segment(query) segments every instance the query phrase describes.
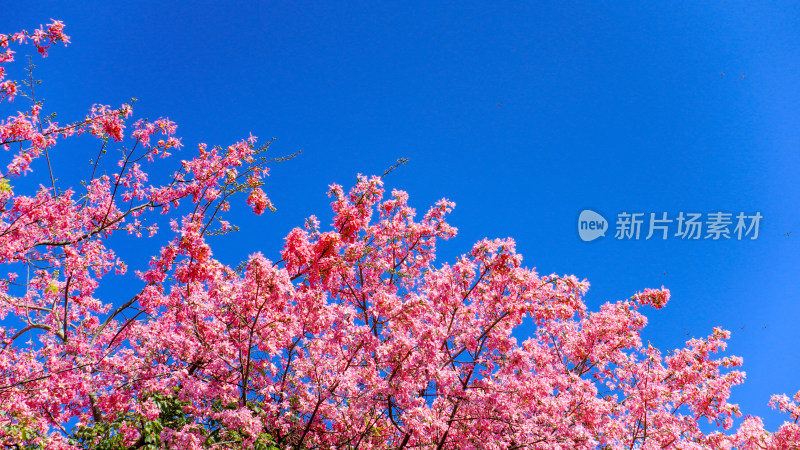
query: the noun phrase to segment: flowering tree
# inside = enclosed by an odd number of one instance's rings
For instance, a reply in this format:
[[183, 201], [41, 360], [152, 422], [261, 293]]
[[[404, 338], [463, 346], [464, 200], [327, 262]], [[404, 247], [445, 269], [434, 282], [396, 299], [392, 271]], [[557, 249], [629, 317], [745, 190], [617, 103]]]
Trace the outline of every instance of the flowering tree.
[[[205, 237], [233, 228], [219, 216], [231, 208], [230, 197], [243, 191], [256, 215], [272, 206], [261, 188], [268, 161], [253, 136], [223, 149], [200, 145], [194, 156], [177, 164], [173, 175], [159, 184], [148, 178], [148, 165], [182, 147], [169, 119], [128, 121], [132, 108], [93, 105], [85, 119], [62, 125], [42, 116], [32, 82], [4, 81], [4, 68], [0, 65], [0, 94], [7, 102], [23, 94], [31, 105], [0, 123], [0, 144], [12, 155], [0, 181], [0, 260], [7, 268], [0, 289], [0, 441], [7, 448], [339, 448], [656, 449], [797, 449], [800, 442], [800, 397], [774, 396], [772, 404], [791, 418], [774, 433], [765, 432], [759, 418], [746, 417], [735, 432], [730, 430], [740, 411], [728, 401], [731, 387], [743, 381], [739, 357], [717, 357], [730, 333], [717, 328], [706, 338], [689, 340], [684, 348], [664, 353], [641, 341], [640, 333], [646, 322], [641, 307], [662, 308], [670, 298], [667, 289], [646, 290], [590, 313], [582, 300], [589, 284], [570, 276], [543, 276], [523, 266], [511, 240], [483, 240], [451, 264], [435, 263], [436, 242], [457, 234], [444, 218], [454, 205], [442, 199], [418, 220], [402, 190], [385, 197], [381, 177], [360, 177], [352, 189], [331, 185], [333, 224], [323, 229], [314, 217], [288, 235], [277, 262], [256, 253], [236, 269], [217, 261]], [[127, 267], [110, 246], [112, 237], [135, 239], [159, 231], [150, 221], [160, 214], [171, 217], [168, 243], [138, 272], [141, 289], [120, 305], [94, 298], [100, 283], [112, 272], [126, 273]], [[63, 188], [55, 182], [49, 156], [58, 141], [82, 134], [97, 136], [101, 150], [81, 188]], [[54, 42], [69, 42], [60, 21], [38, 30], [0, 36], [0, 64], [15, 60], [10, 44], [32, 42], [43, 56]], [[17, 192], [15, 179], [35, 170], [44, 175], [37, 191]], [[527, 318], [532, 335], [520, 344], [511, 332]], [[109, 148], [120, 148], [119, 159], [106, 166]]]

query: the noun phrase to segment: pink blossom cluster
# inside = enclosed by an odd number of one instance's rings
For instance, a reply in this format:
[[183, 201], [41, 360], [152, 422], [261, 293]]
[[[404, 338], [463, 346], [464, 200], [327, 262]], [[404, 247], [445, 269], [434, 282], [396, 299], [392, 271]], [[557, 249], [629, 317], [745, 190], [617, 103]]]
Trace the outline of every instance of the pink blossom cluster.
[[[45, 27], [41, 27], [35, 30], [32, 34], [24, 30], [10, 35], [0, 34], [0, 54], [0, 65], [14, 60], [14, 52], [9, 48], [9, 44], [14, 41], [21, 45], [31, 40], [36, 47], [38, 52], [46, 57], [48, 48], [53, 44], [57, 42], [69, 43], [69, 37], [63, 33], [64, 24], [60, 21], [52, 20], [52, 22]], [[5, 71], [4, 67], [0, 66], [0, 102], [6, 99], [12, 101], [17, 92], [17, 86], [16, 82], [9, 80], [4, 81], [5, 75]]]

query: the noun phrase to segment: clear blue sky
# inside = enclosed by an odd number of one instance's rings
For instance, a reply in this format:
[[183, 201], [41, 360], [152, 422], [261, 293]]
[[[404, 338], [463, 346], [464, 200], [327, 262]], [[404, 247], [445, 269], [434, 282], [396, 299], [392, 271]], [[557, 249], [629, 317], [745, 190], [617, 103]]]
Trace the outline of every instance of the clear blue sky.
[[[483, 237], [514, 237], [527, 265], [543, 273], [572, 273], [593, 283], [587, 299], [591, 309], [649, 287], [667, 286], [673, 293], [669, 307], [651, 312], [644, 337], [666, 351], [719, 325], [734, 332], [727, 352], [744, 357], [747, 382], [733, 391], [744, 412], [763, 415], [770, 430], [785, 419], [765, 406], [771, 393], [795, 393], [800, 387], [799, 269], [800, 265], [800, 130], [800, 3], [788, 1], [646, 2], [349, 2], [348, 6], [326, 2], [103, 2], [87, 1], [68, 4], [12, 2], [3, 5], [2, 33], [33, 28], [53, 18], [63, 20], [73, 43], [36, 64], [47, 111], [57, 111], [62, 121], [82, 117], [93, 102], [116, 106], [136, 96], [136, 116], [175, 120], [188, 153], [200, 142], [226, 145], [251, 133], [262, 138], [277, 137], [271, 151], [277, 156], [303, 150], [301, 157], [274, 165], [266, 187], [279, 212], [256, 218], [241, 215], [239, 235], [220, 238], [216, 256], [233, 265], [257, 249], [275, 260], [285, 234], [310, 214], [329, 219], [326, 187], [334, 181], [349, 187], [357, 173], [380, 174], [400, 156], [411, 160], [387, 178], [387, 187], [405, 189], [420, 212], [443, 196], [458, 204], [450, 222], [461, 230], [457, 238], [440, 246], [440, 261], [451, 260]], [[589, 207], [613, 222], [618, 212], [760, 212], [763, 216], [757, 241], [614, 240], [613, 233], [590, 243], [578, 239], [577, 214]], [[85, 169], [98, 146], [88, 140], [58, 154], [62, 180]]]

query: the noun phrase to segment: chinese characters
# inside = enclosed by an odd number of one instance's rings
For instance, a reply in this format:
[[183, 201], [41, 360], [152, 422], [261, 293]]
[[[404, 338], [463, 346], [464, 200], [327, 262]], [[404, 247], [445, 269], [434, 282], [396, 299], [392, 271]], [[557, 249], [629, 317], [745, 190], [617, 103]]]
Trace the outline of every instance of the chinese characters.
[[620, 212], [617, 217], [615, 238], [619, 240], [639, 240], [643, 235], [645, 240], [654, 239], [660, 239], [665, 240], [672, 236], [687, 240], [712, 239], [710, 240], [733, 239], [741, 240], [746, 239], [754, 240], [758, 238], [760, 222], [763, 217], [758, 211], [750, 216], [741, 211], [734, 217], [732, 213], [718, 211], [704, 215], [700, 213], [688, 212], [681, 212], [673, 219], [668, 217], [668, 212], [650, 213], [648, 221], [645, 213], [636, 213]]

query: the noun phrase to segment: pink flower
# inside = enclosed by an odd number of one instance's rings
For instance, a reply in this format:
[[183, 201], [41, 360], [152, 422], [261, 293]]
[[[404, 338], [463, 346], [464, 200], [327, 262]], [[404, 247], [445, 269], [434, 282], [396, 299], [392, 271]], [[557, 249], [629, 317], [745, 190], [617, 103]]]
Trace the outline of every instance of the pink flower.
[[652, 306], [657, 309], [659, 309], [666, 305], [670, 297], [670, 292], [662, 286], [662, 289], [652, 289], [648, 288], [642, 293], [636, 293], [633, 298], [636, 302], [646, 305]]

